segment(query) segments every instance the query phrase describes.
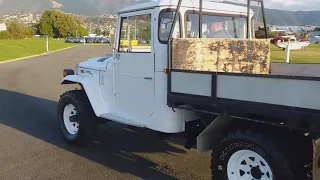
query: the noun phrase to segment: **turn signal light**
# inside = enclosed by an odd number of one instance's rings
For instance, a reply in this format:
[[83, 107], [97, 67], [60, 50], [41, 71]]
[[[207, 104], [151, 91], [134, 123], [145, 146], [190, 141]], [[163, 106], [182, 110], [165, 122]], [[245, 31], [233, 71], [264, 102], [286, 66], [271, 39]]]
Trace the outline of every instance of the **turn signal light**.
[[74, 75], [74, 70], [70, 69], [64, 69], [63, 72], [63, 77], [65, 77], [69, 75]]
[[168, 68], [164, 68], [164, 73], [167, 74], [168, 74]]

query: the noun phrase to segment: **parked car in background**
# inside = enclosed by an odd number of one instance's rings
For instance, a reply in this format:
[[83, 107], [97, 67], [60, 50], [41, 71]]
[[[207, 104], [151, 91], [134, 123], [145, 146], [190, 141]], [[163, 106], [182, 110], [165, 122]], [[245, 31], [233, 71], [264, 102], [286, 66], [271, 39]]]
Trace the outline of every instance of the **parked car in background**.
[[86, 43], [93, 43], [94, 41], [95, 40], [91, 37], [86, 37], [85, 40], [86, 38]]
[[79, 43], [85, 43], [85, 39], [83, 38], [79, 38]]
[[103, 43], [110, 44], [110, 38], [101, 36], [103, 37], [97, 36], [99, 37], [85, 37], [77, 38], [71, 37], [67, 37], [65, 40], [66, 43]]
[[74, 43], [75, 41], [75, 39], [74, 38], [70, 38], [69, 41], [70, 43]]
[[65, 42], [70, 42], [70, 38], [68, 36], [65, 40]]

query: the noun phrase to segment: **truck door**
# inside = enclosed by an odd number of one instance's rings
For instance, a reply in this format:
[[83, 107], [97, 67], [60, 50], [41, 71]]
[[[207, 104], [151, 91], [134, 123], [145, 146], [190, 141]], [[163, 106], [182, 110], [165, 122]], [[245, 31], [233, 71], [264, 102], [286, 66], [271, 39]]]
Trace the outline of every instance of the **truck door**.
[[118, 107], [131, 111], [134, 111], [144, 115], [152, 114], [154, 109], [154, 87], [155, 83], [154, 72], [154, 61], [153, 36], [153, 25], [152, 21], [153, 17], [152, 10], [146, 10], [125, 14], [120, 17], [120, 25], [118, 48], [119, 61], [115, 66], [115, 78], [116, 100]]

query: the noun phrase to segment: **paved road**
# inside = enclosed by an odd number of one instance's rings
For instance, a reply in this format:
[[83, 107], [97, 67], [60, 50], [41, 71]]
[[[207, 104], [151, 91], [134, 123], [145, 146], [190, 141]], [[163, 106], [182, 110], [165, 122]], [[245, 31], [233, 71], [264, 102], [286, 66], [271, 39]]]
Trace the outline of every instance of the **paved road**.
[[320, 77], [320, 73], [319, 68], [320, 70], [320, 64], [295, 64], [277, 63], [272, 63], [271, 66], [271, 74], [276, 75], [295, 76], [299, 76], [316, 77]]
[[73, 68], [76, 63], [91, 57], [101, 56], [107, 52], [108, 48], [104, 46], [81, 46], [52, 54], [21, 61], [13, 62], [0, 65], [0, 179], [13, 180], [20, 179], [24, 180], [51, 179], [55, 180], [60, 179], [66, 180], [93, 179], [190, 179], [208, 179], [210, 175], [209, 164], [209, 153], [198, 153], [193, 150], [189, 151], [177, 144], [158, 140], [152, 133], [134, 130], [122, 125], [112, 123], [102, 126], [95, 147], [83, 148], [69, 146], [63, 141], [57, 126], [56, 105], [60, 94], [67, 90], [72, 89], [76, 86], [60, 86], [63, 68]]

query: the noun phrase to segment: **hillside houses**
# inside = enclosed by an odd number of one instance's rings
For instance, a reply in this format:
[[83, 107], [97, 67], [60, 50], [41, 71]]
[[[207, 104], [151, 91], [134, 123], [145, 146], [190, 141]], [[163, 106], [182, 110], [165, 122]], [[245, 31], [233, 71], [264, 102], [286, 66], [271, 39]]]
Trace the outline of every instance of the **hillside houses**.
[[[82, 25], [92, 33], [94, 33], [97, 29], [103, 32], [103, 31], [107, 31], [111, 33], [113, 33], [115, 27], [117, 16], [108, 14], [97, 16], [90, 16], [80, 15], [69, 13], [67, 13], [81, 20], [83, 23]], [[12, 21], [16, 21], [24, 24], [29, 26], [36, 23], [40, 21], [42, 14], [38, 14], [24, 13], [25, 14], [20, 13], [19, 14], [7, 15], [0, 15], [0, 22], [7, 23]]]
[[41, 14], [32, 14], [28, 13], [24, 14], [20, 13], [18, 14], [8, 15], [4, 15], [0, 16], [0, 20], [4, 22], [8, 22], [15, 21], [22, 23], [26, 25], [30, 25], [35, 23], [40, 20], [41, 16]]

